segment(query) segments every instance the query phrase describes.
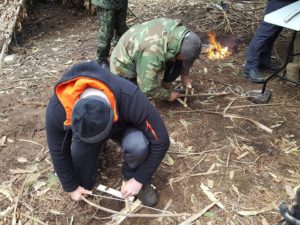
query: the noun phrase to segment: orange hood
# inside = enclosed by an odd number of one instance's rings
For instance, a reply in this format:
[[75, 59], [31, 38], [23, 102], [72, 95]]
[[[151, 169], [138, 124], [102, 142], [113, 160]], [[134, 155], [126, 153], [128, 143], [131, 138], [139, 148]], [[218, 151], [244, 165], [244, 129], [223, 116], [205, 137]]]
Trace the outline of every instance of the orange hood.
[[85, 89], [90, 88], [94, 88], [102, 91], [107, 97], [110, 103], [111, 108], [113, 109], [114, 115], [114, 122], [118, 122], [118, 117], [116, 103], [114, 93], [103, 83], [95, 79], [84, 77], [80, 77], [80, 76], [71, 80], [58, 84], [55, 88], [55, 92], [59, 100], [63, 106], [65, 110], [66, 114], [66, 120], [64, 123], [65, 126], [71, 126], [72, 124], [72, 113], [75, 102], [79, 99], [81, 94], [83, 93]]

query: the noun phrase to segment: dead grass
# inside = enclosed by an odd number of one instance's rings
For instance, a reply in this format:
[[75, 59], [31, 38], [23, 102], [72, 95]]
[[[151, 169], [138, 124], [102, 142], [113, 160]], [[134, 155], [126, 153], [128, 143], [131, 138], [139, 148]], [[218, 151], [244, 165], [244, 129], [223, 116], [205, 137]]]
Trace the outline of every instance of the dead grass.
[[[269, 87], [274, 92], [269, 106], [256, 106], [241, 95], [251, 90], [261, 88], [244, 79], [241, 75], [244, 58], [245, 46], [241, 46], [239, 52], [221, 61], [209, 61], [203, 54], [192, 69], [195, 93], [206, 92], [231, 92], [230, 96], [201, 96], [188, 99], [187, 105], [194, 111], [187, 113], [180, 103], [153, 102], [159, 110], [168, 128], [171, 139], [171, 146], [167, 156], [155, 175], [153, 182], [157, 187], [160, 197], [157, 208], [167, 210], [173, 213], [184, 213], [195, 214], [211, 204], [211, 194], [224, 206], [225, 210], [217, 206], [212, 207], [196, 220], [196, 224], [274, 224], [279, 221], [277, 206], [281, 200], [288, 200], [292, 198], [294, 188], [299, 185], [299, 154], [300, 127], [299, 123], [300, 111], [299, 89], [277, 80], [271, 82]], [[53, 89], [53, 85], [70, 66], [81, 61], [95, 58], [95, 38], [98, 26], [95, 17], [85, 17], [73, 15], [66, 10], [59, 9], [52, 5], [40, 5], [38, 13], [31, 16], [30, 26], [25, 24], [18, 48], [14, 48], [18, 56], [15, 64], [5, 67], [0, 82], [1, 86], [0, 95], [1, 106], [0, 113], [0, 181], [0, 224], [12, 224], [16, 223], [29, 224], [102, 224], [110, 220], [110, 215], [82, 202], [77, 203], [70, 200], [69, 196], [63, 192], [54, 173], [47, 147], [44, 126], [45, 107]], [[194, 16], [181, 15], [183, 20], [193, 29], [201, 27], [199, 9], [180, 1], [171, 4], [168, 0], [163, 10], [158, 1], [131, 1], [131, 6], [135, 13], [145, 20], [157, 16], [177, 17], [179, 12], [189, 12]], [[122, 157], [115, 144], [109, 143], [100, 165], [98, 182], [114, 188], [120, 188], [122, 179], [120, 169]], [[135, 218], [127, 219], [124, 224], [178, 224], [189, 217], [155, 219]], [[116, 210], [121, 210], [124, 206], [122, 202], [93, 196], [90, 200], [99, 205]], [[273, 130], [273, 133], [268, 133], [248, 120], [222, 117], [224, 112], [255, 120]], [[153, 213], [147, 209], [143, 209], [139, 213]], [[138, 21], [134, 18], [129, 18], [133, 23]], [[47, 18], [36, 23], [41, 18]]]

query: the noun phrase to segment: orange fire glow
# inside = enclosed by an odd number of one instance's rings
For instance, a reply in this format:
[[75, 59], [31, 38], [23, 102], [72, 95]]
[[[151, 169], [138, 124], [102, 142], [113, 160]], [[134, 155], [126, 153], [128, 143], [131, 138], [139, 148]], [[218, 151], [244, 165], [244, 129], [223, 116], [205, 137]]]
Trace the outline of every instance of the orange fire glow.
[[208, 49], [207, 50], [207, 57], [210, 59], [222, 59], [226, 57], [227, 56], [231, 55], [231, 53], [228, 47], [224, 47], [218, 42], [213, 34], [209, 33], [208, 32], [209, 42], [210, 40], [210, 45]]

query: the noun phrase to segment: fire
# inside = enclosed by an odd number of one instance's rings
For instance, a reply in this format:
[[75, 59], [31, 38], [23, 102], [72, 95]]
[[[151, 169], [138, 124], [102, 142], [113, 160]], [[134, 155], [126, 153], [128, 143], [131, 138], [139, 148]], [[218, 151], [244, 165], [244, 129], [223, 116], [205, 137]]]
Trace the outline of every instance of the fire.
[[210, 43], [209, 48], [207, 50], [207, 57], [210, 59], [222, 59], [226, 57], [227, 56], [231, 55], [231, 53], [228, 47], [224, 47], [218, 42], [213, 34], [209, 33], [208, 34], [208, 35]]

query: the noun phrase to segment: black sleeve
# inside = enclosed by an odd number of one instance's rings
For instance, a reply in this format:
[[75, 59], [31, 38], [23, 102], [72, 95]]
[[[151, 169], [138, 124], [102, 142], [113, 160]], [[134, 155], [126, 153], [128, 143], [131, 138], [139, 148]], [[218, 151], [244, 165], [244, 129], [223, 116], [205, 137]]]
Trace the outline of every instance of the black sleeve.
[[157, 169], [159, 165], [164, 157], [169, 147], [170, 143], [169, 136], [166, 128], [163, 121], [158, 112], [142, 92], [138, 89], [134, 95], [132, 101], [129, 114], [131, 124], [140, 130], [142, 130], [148, 139], [150, 144], [149, 149], [149, 153], [147, 159], [143, 163], [136, 171], [134, 178], [138, 181], [144, 184], [149, 183], [153, 174]]
[[52, 97], [48, 105], [46, 113], [46, 126], [47, 140], [49, 149], [55, 170], [63, 187], [64, 191], [71, 192], [75, 190], [79, 185], [74, 173], [70, 149], [72, 134], [71, 130], [67, 131], [64, 130], [63, 124], [65, 117], [65, 113], [62, 107], [58, 101], [56, 97]]

